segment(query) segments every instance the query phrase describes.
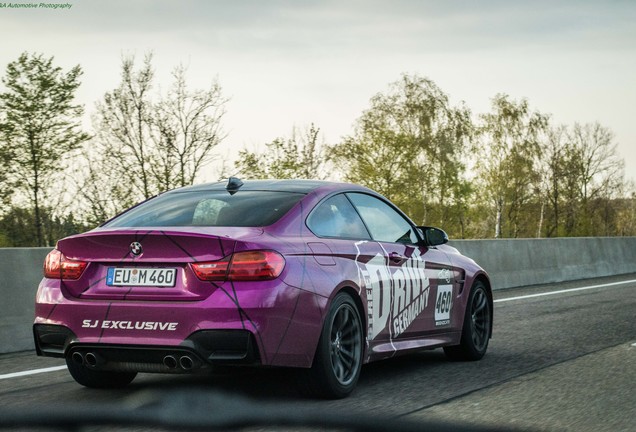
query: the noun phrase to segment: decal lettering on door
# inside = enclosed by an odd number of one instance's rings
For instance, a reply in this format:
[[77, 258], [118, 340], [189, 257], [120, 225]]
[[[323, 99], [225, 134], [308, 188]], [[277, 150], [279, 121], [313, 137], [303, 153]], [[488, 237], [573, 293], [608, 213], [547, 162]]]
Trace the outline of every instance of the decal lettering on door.
[[416, 249], [412, 257], [399, 266], [388, 266], [386, 257], [379, 253], [366, 263], [357, 262], [360, 276], [360, 284], [365, 287], [367, 296], [368, 330], [368, 339], [373, 340], [388, 326], [390, 339], [396, 338], [407, 329], [412, 322], [427, 308], [430, 288], [428, 279], [425, 272], [425, 263], [422, 259], [420, 252]]

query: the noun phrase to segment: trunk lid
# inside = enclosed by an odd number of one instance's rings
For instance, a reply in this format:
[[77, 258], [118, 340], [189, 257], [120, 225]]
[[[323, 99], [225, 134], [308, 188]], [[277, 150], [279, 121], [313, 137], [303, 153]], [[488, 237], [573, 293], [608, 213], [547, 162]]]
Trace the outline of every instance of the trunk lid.
[[189, 263], [220, 260], [234, 251], [237, 242], [243, 239], [258, 237], [263, 231], [259, 228], [205, 228], [179, 228], [126, 230], [122, 229], [100, 229], [61, 240], [56, 247], [69, 259], [89, 262], [79, 280], [62, 280], [62, 287], [71, 297], [86, 299], [135, 300], [177, 300], [190, 301], [203, 299], [211, 294], [216, 285], [198, 280]]

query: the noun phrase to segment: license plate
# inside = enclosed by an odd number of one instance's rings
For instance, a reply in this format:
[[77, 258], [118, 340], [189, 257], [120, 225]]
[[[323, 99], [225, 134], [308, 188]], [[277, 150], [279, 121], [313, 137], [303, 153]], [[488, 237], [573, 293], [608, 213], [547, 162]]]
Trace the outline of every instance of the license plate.
[[110, 267], [107, 272], [106, 285], [111, 286], [125, 286], [174, 287], [176, 280], [176, 268], [120, 268]]

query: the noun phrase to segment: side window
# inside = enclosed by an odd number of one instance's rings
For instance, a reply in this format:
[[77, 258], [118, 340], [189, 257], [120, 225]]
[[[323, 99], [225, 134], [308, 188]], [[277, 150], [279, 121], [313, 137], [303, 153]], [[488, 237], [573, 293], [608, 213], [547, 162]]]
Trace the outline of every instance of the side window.
[[318, 236], [325, 237], [347, 238], [360, 239], [370, 239], [369, 234], [358, 214], [349, 201], [344, 195], [340, 194], [328, 199], [317, 206], [310, 215], [307, 221], [307, 225], [312, 232]]
[[409, 222], [389, 205], [373, 196], [359, 193], [348, 193], [347, 195], [359, 213], [370, 232], [373, 239], [377, 241], [410, 244], [414, 244], [419, 240], [413, 228]]

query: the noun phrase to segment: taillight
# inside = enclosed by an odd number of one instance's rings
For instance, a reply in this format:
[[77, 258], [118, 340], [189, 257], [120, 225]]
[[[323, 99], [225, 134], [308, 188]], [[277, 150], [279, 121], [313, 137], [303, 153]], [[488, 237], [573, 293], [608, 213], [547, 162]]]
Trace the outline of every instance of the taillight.
[[79, 278], [88, 264], [87, 262], [68, 259], [59, 250], [55, 249], [49, 253], [45, 259], [44, 266], [44, 276], [48, 278], [61, 279], [70, 279], [75, 280]]
[[283, 269], [285, 264], [284, 258], [276, 252], [272, 251], [250, 251], [246, 252], [240, 252], [233, 255], [228, 273], [228, 279], [233, 280], [262, 280], [273, 279], [279, 276]]
[[201, 280], [206, 281], [221, 280], [225, 280], [227, 274], [227, 270], [229, 265], [230, 257], [228, 256], [223, 259], [223, 260], [212, 262], [192, 263], [191, 265], [194, 272], [197, 277]]
[[242, 281], [269, 280], [277, 278], [281, 273], [285, 265], [285, 261], [282, 255], [273, 251], [247, 251], [245, 252], [238, 252], [219, 261], [198, 263], [192, 263], [191, 265], [196, 275], [200, 280], [207, 281], [221, 281], [225, 280]]

